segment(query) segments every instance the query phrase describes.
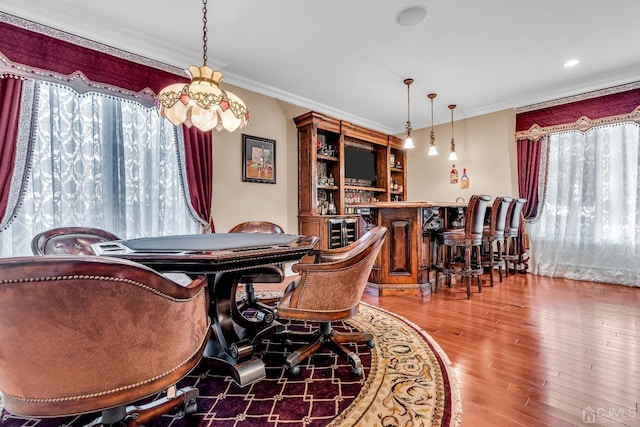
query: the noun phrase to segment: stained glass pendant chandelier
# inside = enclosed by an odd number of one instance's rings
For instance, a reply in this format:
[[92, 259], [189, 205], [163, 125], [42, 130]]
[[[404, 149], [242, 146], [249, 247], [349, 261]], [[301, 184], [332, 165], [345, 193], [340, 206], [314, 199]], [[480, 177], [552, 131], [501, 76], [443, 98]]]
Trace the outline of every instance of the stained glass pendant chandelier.
[[157, 101], [160, 114], [165, 117], [174, 125], [184, 124], [188, 127], [194, 126], [203, 131], [208, 131], [215, 129], [219, 131], [223, 129], [232, 132], [247, 125], [249, 118], [249, 113], [243, 101], [237, 96], [230, 92], [220, 89], [219, 84], [224, 78], [221, 72], [214, 70], [207, 65], [207, 0], [203, 0], [203, 65], [199, 67], [193, 65], [189, 67], [192, 82], [171, 84], [160, 91]]

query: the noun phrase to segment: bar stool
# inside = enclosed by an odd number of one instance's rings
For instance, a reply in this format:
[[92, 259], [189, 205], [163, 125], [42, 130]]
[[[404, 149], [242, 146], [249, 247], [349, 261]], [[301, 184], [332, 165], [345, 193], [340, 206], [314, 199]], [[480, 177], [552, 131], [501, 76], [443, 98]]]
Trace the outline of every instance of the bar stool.
[[[487, 205], [491, 198], [487, 195], [473, 195], [469, 200], [466, 211], [464, 228], [444, 229], [436, 232], [436, 257], [435, 292], [437, 289], [439, 272], [445, 274], [448, 286], [451, 286], [451, 275], [461, 275], [465, 280], [467, 291], [467, 299], [471, 299], [471, 278], [475, 276], [478, 280], [478, 290], [482, 292], [481, 277], [483, 270], [481, 260], [481, 250], [484, 221]], [[462, 257], [456, 255], [459, 249], [465, 249]]]
[[493, 202], [490, 210], [489, 219], [489, 224], [484, 226], [483, 231], [482, 266], [489, 269], [490, 279], [490, 285], [494, 286], [494, 269], [497, 265], [499, 273], [499, 281], [502, 282], [502, 269], [506, 267], [505, 254], [503, 251], [503, 245], [505, 237], [505, 230], [508, 210], [513, 200], [511, 197], [496, 197]]
[[521, 239], [520, 230], [521, 220], [521, 216], [524, 205], [528, 200], [524, 198], [518, 198], [513, 201], [507, 214], [507, 221], [505, 231], [505, 244], [506, 276], [508, 277], [510, 264], [513, 263], [514, 267], [514, 273], [518, 272], [518, 265], [522, 263], [522, 255], [520, 239]]

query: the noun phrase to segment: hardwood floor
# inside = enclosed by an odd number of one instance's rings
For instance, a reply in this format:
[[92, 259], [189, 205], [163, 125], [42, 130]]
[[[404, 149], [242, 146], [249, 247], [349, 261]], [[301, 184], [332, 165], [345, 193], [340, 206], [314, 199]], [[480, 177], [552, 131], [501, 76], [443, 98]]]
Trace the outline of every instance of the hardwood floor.
[[486, 279], [481, 295], [475, 286], [471, 301], [466, 299], [466, 291], [462, 285], [439, 288], [438, 293], [426, 296], [364, 296], [364, 301], [400, 314], [418, 325], [432, 336], [449, 356], [459, 379], [463, 409], [462, 426], [583, 426], [590, 425], [613, 426], [640, 426], [640, 288], [548, 278], [529, 274], [515, 274], [490, 288]]

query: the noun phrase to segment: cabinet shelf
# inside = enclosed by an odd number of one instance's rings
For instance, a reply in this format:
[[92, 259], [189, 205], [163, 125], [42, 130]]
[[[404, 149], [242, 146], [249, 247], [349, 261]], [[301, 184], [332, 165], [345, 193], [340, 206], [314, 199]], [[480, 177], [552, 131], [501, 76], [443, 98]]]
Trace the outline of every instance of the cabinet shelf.
[[370, 192], [385, 192], [388, 190], [387, 189], [379, 187], [372, 187], [356, 186], [352, 186], [346, 185], [344, 186], [345, 190], [357, 191]]
[[320, 160], [327, 161], [338, 162], [339, 160], [339, 158], [331, 156], [325, 155], [317, 154], [317, 159]]
[[394, 168], [390, 168], [390, 171], [394, 173], [403, 173], [404, 171], [404, 169], [400, 168], [392, 167]]
[[332, 185], [334, 186], [328, 185], [317, 185], [318, 190], [319, 189], [328, 190], [338, 190], [339, 188], [338, 186]]

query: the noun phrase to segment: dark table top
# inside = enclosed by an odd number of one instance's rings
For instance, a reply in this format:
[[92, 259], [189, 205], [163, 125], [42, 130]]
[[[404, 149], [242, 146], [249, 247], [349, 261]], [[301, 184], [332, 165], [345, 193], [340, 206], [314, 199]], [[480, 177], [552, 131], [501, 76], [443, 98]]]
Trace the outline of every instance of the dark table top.
[[92, 249], [96, 255], [117, 257], [133, 260], [163, 271], [200, 272], [214, 272], [230, 270], [242, 270], [273, 263], [299, 259], [316, 245], [318, 238], [313, 236], [303, 236], [287, 234], [257, 233], [213, 233], [209, 234], [167, 236], [133, 239], [99, 243], [92, 245]]

